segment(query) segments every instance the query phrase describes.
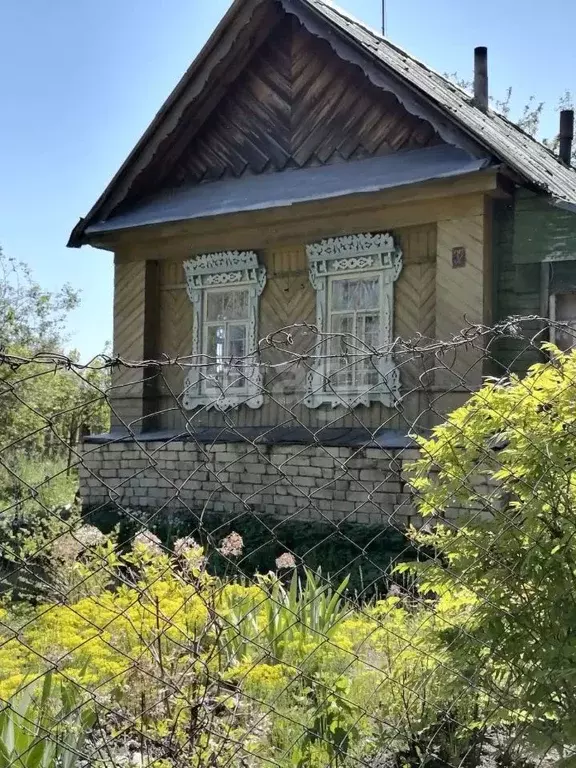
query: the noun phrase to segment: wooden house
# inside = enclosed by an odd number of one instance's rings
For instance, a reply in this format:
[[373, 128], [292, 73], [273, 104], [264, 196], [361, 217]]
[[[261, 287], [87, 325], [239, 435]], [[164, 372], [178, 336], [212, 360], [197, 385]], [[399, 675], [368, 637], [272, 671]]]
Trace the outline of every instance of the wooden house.
[[[414, 514], [400, 478], [401, 460], [408, 449], [407, 431], [431, 424], [430, 392], [445, 411], [479, 385], [486, 370], [479, 349], [461, 349], [451, 381], [437, 374], [426, 377], [413, 360], [398, 361], [391, 342], [397, 337], [447, 339], [470, 323], [489, 324], [508, 315], [552, 313], [567, 320], [576, 316], [576, 172], [570, 167], [571, 113], [564, 114], [560, 158], [489, 107], [486, 49], [475, 49], [475, 95], [469, 94], [325, 0], [236, 0], [102, 196], [71, 233], [70, 246], [90, 245], [115, 252], [114, 353], [129, 361], [178, 361], [170, 365], [119, 368], [114, 374], [112, 434], [88, 438], [82, 489], [87, 506], [113, 501], [134, 506], [197, 504], [221, 511], [251, 508], [368, 519]], [[338, 352], [348, 334], [377, 355]], [[506, 365], [518, 350], [502, 346], [502, 362]], [[303, 492], [279, 492], [283, 482]], [[277, 480], [270, 470], [281, 465]]]

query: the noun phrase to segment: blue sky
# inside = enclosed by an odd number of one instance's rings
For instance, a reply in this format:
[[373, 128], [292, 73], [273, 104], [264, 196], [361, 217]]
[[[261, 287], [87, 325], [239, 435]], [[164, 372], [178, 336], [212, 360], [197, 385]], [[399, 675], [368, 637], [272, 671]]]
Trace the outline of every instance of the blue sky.
[[[8, 0], [0, 4], [0, 27], [3, 31], [0, 60], [0, 242], [7, 254], [30, 263], [39, 282], [48, 289], [56, 289], [65, 281], [82, 290], [82, 304], [70, 320], [71, 343], [86, 357], [98, 353], [112, 334], [112, 256], [92, 249], [70, 250], [65, 248], [70, 229], [94, 202], [230, 4], [229, 0]], [[488, 45], [492, 94], [501, 95], [509, 84], [514, 86], [514, 103], [519, 106], [532, 95], [549, 103], [543, 131], [550, 136], [556, 129], [558, 97], [568, 88], [576, 92], [576, 53], [572, 42], [576, 22], [576, 4], [563, 0], [483, 0], [481, 4], [463, 0], [388, 0], [388, 37], [439, 71], [470, 75], [474, 45]], [[340, 4], [359, 18], [378, 27], [382, 0], [340, 0]]]

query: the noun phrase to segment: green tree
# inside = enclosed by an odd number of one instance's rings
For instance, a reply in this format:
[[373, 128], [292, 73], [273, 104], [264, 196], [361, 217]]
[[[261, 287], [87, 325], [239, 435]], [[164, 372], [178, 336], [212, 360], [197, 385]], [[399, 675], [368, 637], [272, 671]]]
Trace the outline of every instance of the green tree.
[[[490, 97], [491, 107], [531, 136], [538, 139], [551, 150], [556, 153], [559, 145], [559, 136], [555, 135], [551, 137], [542, 136], [541, 126], [543, 117], [546, 113], [547, 107], [546, 103], [533, 96], [517, 111], [514, 105], [514, 92], [512, 87], [508, 87], [502, 96]], [[570, 90], [566, 90], [558, 100], [555, 111], [574, 108], [574, 97]], [[472, 95], [473, 87], [471, 81], [462, 78], [456, 73], [445, 75], [467, 92]], [[572, 164], [576, 166], [576, 143], [573, 148], [572, 159]]]
[[64, 327], [69, 313], [79, 305], [79, 294], [67, 283], [57, 292], [46, 292], [33, 278], [29, 266], [6, 256], [0, 245], [0, 347], [4, 350], [15, 347], [27, 349], [34, 353], [41, 351], [62, 352], [65, 344]]
[[[531, 743], [544, 747], [563, 748], [576, 745], [576, 446], [576, 353], [564, 354], [552, 345], [546, 345], [549, 361], [532, 366], [526, 376], [488, 382], [461, 408], [453, 412], [429, 439], [419, 439], [423, 457], [415, 466], [413, 484], [428, 525], [420, 532], [412, 531], [412, 538], [436, 552], [436, 557], [417, 566], [422, 591], [465, 602], [460, 623], [444, 631], [442, 639], [450, 656], [450, 663], [485, 696], [494, 723], [514, 723]], [[452, 510], [464, 510], [458, 527], [439, 523]]]
[[79, 305], [79, 295], [68, 283], [56, 292], [44, 291], [34, 279], [28, 266], [5, 256], [0, 247], [0, 350], [3, 355], [0, 366], [0, 452], [13, 449], [38, 453], [49, 452], [52, 457], [65, 454], [69, 445], [76, 445], [82, 424], [95, 431], [104, 431], [108, 421], [105, 393], [109, 385], [108, 368], [104, 363], [83, 370], [78, 364], [78, 354], [73, 351], [66, 353], [65, 325], [70, 312]]
[[0, 566], [8, 564], [9, 583], [19, 585], [24, 574], [27, 582], [50, 563], [50, 545], [61, 533], [70, 529], [77, 515], [74, 505], [77, 488], [76, 467], [80, 461], [79, 446], [81, 432], [106, 432], [109, 424], [109, 411], [106, 395], [109, 388], [109, 368], [104, 360], [85, 368], [79, 364], [77, 352], [66, 352], [65, 327], [69, 314], [78, 304], [79, 296], [68, 284], [55, 292], [44, 291], [33, 279], [29, 267], [5, 256], [0, 249]]

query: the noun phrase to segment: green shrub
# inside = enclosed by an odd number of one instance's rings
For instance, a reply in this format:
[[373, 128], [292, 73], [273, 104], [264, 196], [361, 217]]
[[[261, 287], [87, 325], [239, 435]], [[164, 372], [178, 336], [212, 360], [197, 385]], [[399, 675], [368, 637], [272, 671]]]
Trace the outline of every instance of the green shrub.
[[0, 709], [0, 768], [74, 768], [82, 762], [84, 745], [95, 718], [93, 704], [83, 704], [79, 689], [74, 686], [54, 682], [53, 675], [49, 672], [44, 675], [40, 696], [35, 700], [34, 691], [30, 686]]
[[37, 599], [40, 595], [47, 596], [52, 589], [58, 567], [53, 556], [54, 545], [58, 545], [61, 537], [78, 525], [79, 513], [75, 506], [75, 496], [77, 489], [77, 473], [67, 470], [65, 461], [34, 458], [14, 454], [4, 456], [0, 471], [0, 568], [3, 572], [3, 590], [13, 590], [16, 597], [23, 599]]
[[207, 766], [216, 758], [250, 766], [268, 762], [286, 768], [322, 768], [326, 765], [349, 766], [387, 749], [408, 751], [426, 728], [438, 730], [441, 712], [462, 723], [479, 716], [477, 698], [444, 663], [446, 653], [438, 643], [439, 632], [458, 618], [462, 606], [453, 599], [413, 606], [408, 598], [390, 597], [361, 607], [346, 596], [347, 579], [335, 590], [318, 572], [289, 570], [259, 576], [252, 582], [209, 575], [203, 553], [190, 539], [176, 543], [174, 554], [162, 551], [156, 537], [140, 532], [131, 553], [118, 554], [113, 542], [98, 546], [77, 563], [78, 576], [89, 580], [96, 570], [107, 573], [108, 581], [99, 578], [93, 590], [72, 603], [40, 607], [22, 623], [8, 614], [0, 617], [0, 697], [11, 697], [51, 665], [84, 688], [107, 717], [112, 745], [115, 723], [126, 724], [117, 742], [139, 741], [154, 761], [166, 760], [168, 765]]
[[460, 619], [442, 634], [452, 668], [458, 670], [494, 704], [490, 721], [516, 723], [522, 730], [523, 738], [543, 749], [576, 747], [576, 702], [573, 695], [576, 678], [576, 417], [576, 353], [564, 354], [549, 344], [550, 361], [532, 366], [525, 377], [489, 382], [462, 407], [451, 414], [429, 439], [420, 441], [424, 458], [416, 464], [414, 486], [420, 498], [421, 513], [433, 522], [453, 508], [467, 509], [458, 527], [431, 526], [431, 530], [411, 533], [414, 540], [436, 550], [437, 558], [418, 565], [421, 588], [442, 595], [459, 595], [464, 604]]

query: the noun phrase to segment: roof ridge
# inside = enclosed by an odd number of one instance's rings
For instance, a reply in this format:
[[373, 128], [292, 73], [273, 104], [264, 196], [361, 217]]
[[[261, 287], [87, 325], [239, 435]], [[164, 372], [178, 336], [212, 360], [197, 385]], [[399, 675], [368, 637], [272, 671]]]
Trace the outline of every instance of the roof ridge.
[[[467, 91], [448, 77], [430, 66], [406, 49], [391, 40], [369, 24], [359, 19], [349, 12], [344, 9], [332, 0], [304, 0], [304, 2], [314, 6], [325, 6], [332, 10], [343, 18], [355, 24], [363, 29], [374, 37], [378, 45], [383, 44], [390, 47], [399, 54], [407, 57], [412, 61], [443, 80], [447, 84], [462, 93], [463, 96], [469, 99], [473, 98], [471, 93]], [[497, 110], [492, 110], [499, 114]]]

